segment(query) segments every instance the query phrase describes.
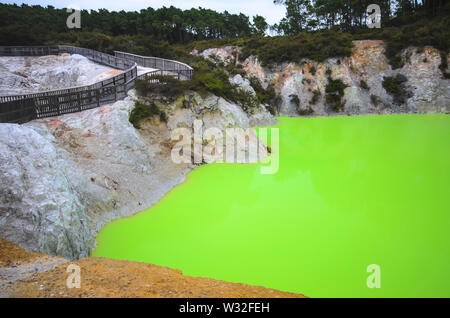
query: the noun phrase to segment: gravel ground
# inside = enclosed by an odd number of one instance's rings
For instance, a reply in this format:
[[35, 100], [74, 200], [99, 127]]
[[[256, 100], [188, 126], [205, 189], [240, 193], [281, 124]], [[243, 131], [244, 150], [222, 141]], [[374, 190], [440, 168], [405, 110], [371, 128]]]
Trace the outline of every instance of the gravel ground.
[[[59, 257], [52, 257], [35, 253], [29, 253], [14, 244], [0, 238], [0, 297], [36, 297], [40, 298], [55, 297], [68, 297], [72, 298], [85, 297], [91, 298], [102, 297], [185, 298], [303, 298], [303, 295], [279, 291], [262, 287], [228, 282], [205, 278], [185, 276], [178, 270], [151, 264], [90, 257], [71, 262]], [[69, 274], [66, 269], [71, 263], [79, 266], [81, 270], [81, 285], [79, 289], [75, 288], [69, 289], [66, 284]]]

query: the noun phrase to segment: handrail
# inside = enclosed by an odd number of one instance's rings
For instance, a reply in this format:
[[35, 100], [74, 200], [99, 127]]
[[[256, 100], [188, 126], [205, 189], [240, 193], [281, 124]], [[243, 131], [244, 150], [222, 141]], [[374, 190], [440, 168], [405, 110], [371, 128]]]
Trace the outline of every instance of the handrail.
[[[77, 54], [82, 55], [98, 63], [113, 67], [124, 71], [114, 76], [93, 84], [75, 87], [25, 94], [0, 96], [0, 103], [21, 99], [38, 97], [59, 95], [74, 92], [84, 91], [112, 85], [116, 82], [120, 82], [120, 78], [125, 75], [129, 75], [131, 80], [132, 75], [137, 73], [137, 63], [132, 63], [128, 60], [124, 60], [108, 54], [99, 52], [89, 49], [80, 48], [71, 46], [37, 47], [28, 47], [24, 46], [18, 47], [10, 47], [0, 46], [0, 56], [41, 56], [39, 53], [59, 54], [64, 53]], [[46, 48], [52, 48], [47, 50]]]
[[[189, 66], [180, 62], [151, 57], [145, 57], [122, 52], [116, 51], [115, 56], [89, 49], [63, 45], [57, 46], [0, 46], [0, 56], [35, 56], [52, 55], [64, 53], [79, 54], [99, 63], [123, 70], [123, 72], [101, 81], [90, 85], [26, 94], [6, 96], [0, 96], [0, 122], [23, 123], [35, 119], [61, 115], [97, 107], [126, 97], [128, 90], [133, 88], [137, 79], [149, 79], [157, 74], [175, 76], [181, 79], [190, 79], [193, 75], [193, 69]], [[138, 76], [137, 66], [150, 67], [150, 61], [155, 61], [155, 66], [160, 66], [162, 60], [162, 68]], [[157, 69], [159, 67], [151, 67]]]
[[155, 57], [150, 57], [138, 55], [120, 51], [114, 51], [115, 56], [134, 61], [140, 66], [145, 67], [157, 69], [161, 70], [163, 75], [164, 74], [177, 76], [180, 79], [192, 79], [193, 75], [193, 68], [186, 64], [178, 61], [166, 59]]

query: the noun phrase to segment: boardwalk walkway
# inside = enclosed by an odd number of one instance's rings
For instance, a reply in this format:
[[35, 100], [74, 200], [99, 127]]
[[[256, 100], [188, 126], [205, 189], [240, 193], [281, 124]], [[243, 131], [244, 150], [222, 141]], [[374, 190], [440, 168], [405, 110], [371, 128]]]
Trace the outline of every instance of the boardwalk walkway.
[[99, 82], [90, 85], [30, 94], [0, 96], [0, 123], [24, 123], [34, 119], [56, 116], [63, 114], [77, 112], [111, 103], [126, 97], [129, 90], [133, 88], [137, 79], [150, 78], [156, 75], [170, 75], [182, 80], [192, 78], [193, 70], [189, 65], [176, 61], [153, 57], [147, 57], [116, 51], [114, 56], [94, 50], [70, 46], [0, 46], [0, 56], [33, 56], [56, 55], [65, 53], [82, 55], [97, 63], [106, 65], [123, 71], [115, 75]]

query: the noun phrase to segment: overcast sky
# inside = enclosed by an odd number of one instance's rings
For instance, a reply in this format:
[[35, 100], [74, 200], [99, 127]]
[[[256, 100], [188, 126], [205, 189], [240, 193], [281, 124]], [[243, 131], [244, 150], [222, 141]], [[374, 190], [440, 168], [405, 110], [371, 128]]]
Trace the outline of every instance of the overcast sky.
[[105, 8], [109, 10], [120, 11], [120, 10], [131, 11], [138, 11], [147, 7], [158, 8], [164, 6], [168, 7], [172, 5], [179, 8], [184, 9], [196, 8], [200, 7], [222, 12], [226, 10], [231, 13], [243, 13], [251, 17], [257, 14], [264, 16], [269, 24], [277, 23], [285, 16], [285, 10], [283, 6], [273, 4], [273, 0], [173, 0], [169, 1], [163, 0], [60, 0], [56, 1], [46, 0], [16, 1], [8, 1], [1, 1], [4, 3], [13, 3], [20, 4], [25, 3], [29, 5], [39, 5], [43, 6], [52, 5], [58, 8], [65, 8], [70, 5], [74, 5], [83, 9], [94, 9]]

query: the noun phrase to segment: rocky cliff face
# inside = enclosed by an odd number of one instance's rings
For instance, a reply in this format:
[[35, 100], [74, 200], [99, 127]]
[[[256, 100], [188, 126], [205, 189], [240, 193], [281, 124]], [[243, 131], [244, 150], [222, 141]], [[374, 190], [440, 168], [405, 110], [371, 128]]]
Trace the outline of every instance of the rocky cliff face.
[[[136, 129], [129, 123], [129, 115], [137, 98], [131, 90], [128, 98], [114, 104], [82, 112], [33, 121], [23, 125], [0, 124], [0, 235], [28, 250], [75, 259], [88, 256], [95, 246], [95, 238], [101, 227], [112, 220], [131, 215], [149, 208], [175, 186], [184, 181], [187, 173], [195, 167], [192, 163], [175, 164], [171, 159], [172, 141], [170, 137], [173, 129], [181, 127], [191, 128], [195, 119], [202, 119], [204, 128], [216, 127], [222, 130], [229, 127], [249, 128], [255, 121], [267, 125], [277, 122], [264, 109], [258, 114], [250, 117], [239, 107], [213, 95], [203, 97], [192, 92], [164, 105], [168, 116], [167, 124], [151, 119], [143, 121], [141, 130]], [[264, 157], [267, 153], [265, 148], [260, 155]]]
[[[450, 81], [443, 78], [442, 72], [439, 68], [441, 58], [438, 50], [428, 47], [421, 50], [414, 48], [409, 48], [402, 53], [406, 64], [400, 69], [392, 70], [384, 53], [385, 49], [382, 41], [355, 41], [352, 55], [347, 58], [331, 58], [321, 63], [305, 59], [300, 61], [275, 65], [270, 69], [263, 67], [256, 57], [251, 56], [241, 63], [246, 72], [248, 77], [253, 76], [258, 78], [265, 88], [272, 83], [277, 93], [281, 95], [282, 101], [279, 111], [280, 115], [295, 116], [302, 114], [321, 115], [337, 115], [336, 111], [329, 106], [326, 100], [326, 87], [329, 76], [334, 80], [341, 80], [346, 86], [342, 100], [346, 103], [339, 113], [351, 115], [366, 114], [411, 113], [450, 113]], [[407, 79], [402, 85], [405, 95], [405, 102], [401, 104], [395, 101], [393, 96], [386, 91], [382, 84], [384, 77], [395, 77], [399, 75]], [[194, 50], [193, 54], [199, 54], [206, 58], [214, 55], [226, 63], [233, 60], [233, 56], [239, 55], [239, 47], [225, 47], [209, 49], [199, 53]]]
[[[101, 227], [110, 221], [139, 212], [153, 205], [171, 189], [185, 180], [186, 174], [195, 167], [192, 163], [176, 164], [171, 159], [171, 151], [174, 143], [170, 137], [174, 128], [192, 128], [195, 120], [202, 120], [203, 129], [215, 127], [222, 131], [230, 127], [271, 126], [277, 121], [262, 107], [249, 116], [241, 108], [213, 95], [204, 96], [191, 92], [173, 101], [158, 101], [160, 107], [164, 107], [168, 117], [167, 124], [152, 118], [141, 123], [142, 130], [137, 130], [129, 123], [129, 116], [137, 98], [131, 90], [126, 99], [107, 106], [78, 113], [34, 121], [24, 125], [0, 124], [0, 230], [1, 236], [29, 250], [72, 259], [88, 256], [95, 245], [95, 238]], [[340, 113], [352, 115], [361, 114], [405, 112], [411, 113], [450, 112], [449, 80], [443, 79], [439, 67], [441, 60], [439, 52], [430, 47], [421, 51], [411, 48], [403, 52], [406, 62], [402, 69], [392, 70], [385, 56], [383, 43], [379, 41], [357, 41], [350, 58], [329, 59], [322, 63], [307, 60], [276, 65], [271, 69], [264, 68], [255, 57], [250, 57], [241, 64], [248, 76], [256, 76], [265, 88], [272, 84], [283, 99], [279, 114], [296, 116], [300, 114], [323, 115], [337, 114], [327, 103], [325, 90], [330, 78], [347, 84], [342, 98], [345, 103]], [[382, 87], [383, 77], [401, 76], [401, 86], [405, 92], [404, 103], [399, 103]], [[207, 50], [202, 53], [205, 57], [214, 54], [226, 62], [239, 52], [239, 48], [228, 47]], [[238, 75], [230, 79], [250, 94], [255, 93], [247, 78]], [[258, 147], [260, 159], [268, 154], [266, 150]], [[247, 153], [254, 144], [242, 146]]]

